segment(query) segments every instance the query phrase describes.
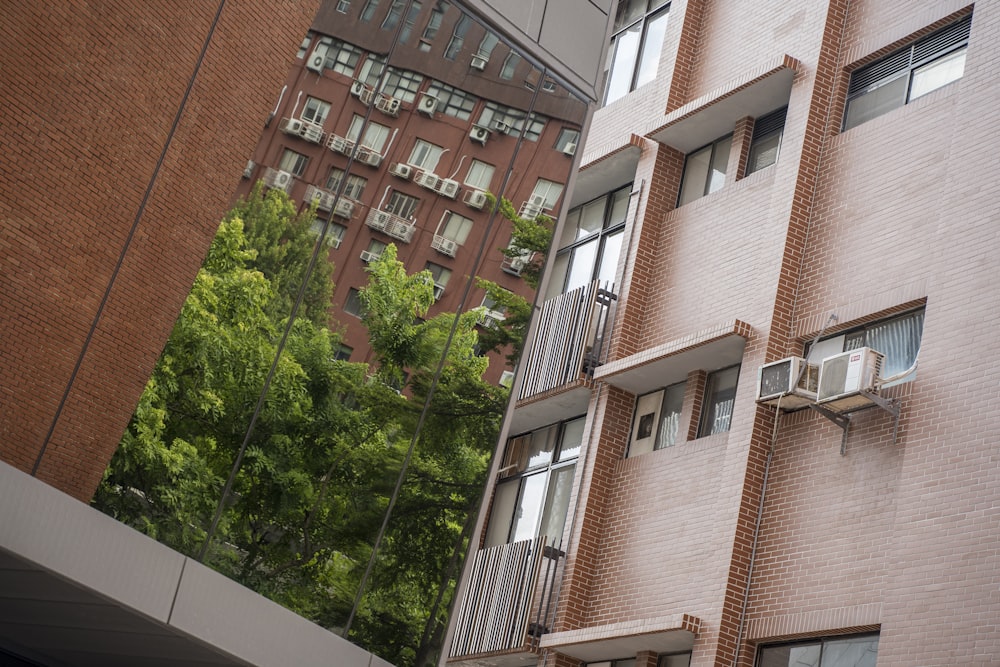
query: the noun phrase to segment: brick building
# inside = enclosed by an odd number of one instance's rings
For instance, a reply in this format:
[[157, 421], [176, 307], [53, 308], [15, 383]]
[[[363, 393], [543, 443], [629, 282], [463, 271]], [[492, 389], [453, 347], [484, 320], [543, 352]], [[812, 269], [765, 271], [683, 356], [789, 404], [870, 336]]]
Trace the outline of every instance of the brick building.
[[997, 360], [985, 344], [996, 321], [999, 192], [991, 176], [997, 163], [997, 7], [960, 1], [738, 3], [703, 0], [620, 0], [610, 38], [603, 103], [593, 116], [536, 318], [491, 476], [450, 633], [449, 665], [745, 666], [988, 665], [999, 664], [1000, 471], [997, 464]]
[[[534, 292], [520, 276], [526, 264], [541, 262], [532, 252], [508, 258], [500, 250], [511, 246], [512, 222], [491, 212], [486, 193], [509, 199], [519, 214], [530, 219], [542, 213], [557, 219], [587, 108], [585, 98], [543, 69], [521, 49], [457, 5], [446, 3], [377, 3], [324, 1], [274, 103], [273, 113], [247, 166], [239, 195], [245, 195], [257, 181], [285, 191], [304, 208], [314, 201], [318, 206], [316, 230], [329, 221], [330, 258], [334, 264], [334, 318], [344, 330], [343, 359], [372, 361], [366, 331], [359, 319], [358, 289], [367, 285], [366, 268], [391, 242], [410, 273], [429, 268], [435, 280], [436, 302], [428, 316], [486, 306], [485, 326], [504, 315], [470, 278], [483, 277], [532, 301]], [[499, 358], [486, 376], [494, 382], [513, 374]]]

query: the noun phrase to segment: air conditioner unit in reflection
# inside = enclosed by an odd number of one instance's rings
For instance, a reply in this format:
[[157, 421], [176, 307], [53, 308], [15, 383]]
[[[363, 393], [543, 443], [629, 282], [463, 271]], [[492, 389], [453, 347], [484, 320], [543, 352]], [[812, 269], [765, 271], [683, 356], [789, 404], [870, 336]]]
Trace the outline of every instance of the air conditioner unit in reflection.
[[321, 143], [323, 138], [324, 133], [321, 126], [315, 123], [303, 122], [299, 134], [304, 140], [314, 143]]
[[342, 197], [337, 203], [334, 209], [334, 215], [344, 218], [349, 219], [352, 217], [355, 209], [355, 202], [351, 200]]
[[333, 193], [327, 192], [313, 186], [310, 186], [311, 190], [307, 189], [307, 198], [316, 203], [318, 209], [323, 210], [330, 210], [333, 206], [336, 198]]
[[488, 204], [488, 197], [484, 191], [472, 189], [472, 190], [467, 191], [464, 197], [464, 202], [469, 206], [475, 209], [481, 210]]
[[366, 146], [361, 146], [356, 153], [356, 159], [363, 164], [373, 167], [378, 167], [384, 157], [381, 154]]
[[571, 142], [566, 144], [565, 144], [561, 151], [568, 156], [574, 156], [577, 148], [577, 144]]
[[306, 65], [307, 69], [318, 73], [322, 73], [327, 56], [329, 47], [328, 43], [320, 42], [314, 49]]
[[863, 347], [824, 358], [820, 366], [816, 404], [836, 412], [845, 412], [870, 406], [875, 403], [864, 394], [877, 394], [884, 357], [880, 352], [868, 347]]
[[293, 176], [290, 172], [280, 170], [276, 170], [273, 174], [271, 181], [272, 187], [283, 189], [287, 189], [292, 182]]
[[326, 145], [333, 151], [349, 156], [354, 148], [355, 142], [335, 134], [330, 134]]
[[438, 98], [427, 93], [423, 93], [420, 98], [417, 107], [418, 112], [432, 117], [438, 106]]
[[376, 108], [380, 111], [386, 114], [394, 117], [398, 115], [401, 105], [401, 101], [398, 99], [379, 94], [376, 98]]
[[392, 175], [405, 179], [409, 179], [412, 175], [414, 170], [412, 166], [404, 163], [397, 163], [390, 168], [389, 171]]
[[488, 128], [474, 124], [469, 135], [470, 139], [485, 146], [486, 143], [490, 135], [490, 131]]
[[301, 134], [303, 127], [303, 123], [301, 120], [292, 118], [284, 118], [281, 122], [279, 129], [288, 134], [297, 135]]
[[819, 375], [819, 366], [798, 357], [792, 357], [760, 366], [758, 370], [757, 395], [756, 400], [759, 404], [771, 405], [780, 405], [781, 409], [789, 411], [804, 408], [816, 401]]
[[425, 188], [433, 190], [437, 188], [440, 181], [441, 181], [440, 177], [432, 172], [426, 171], [421, 171], [416, 174], [413, 180], [418, 185]]
[[250, 179], [257, 164], [252, 160], [248, 160], [246, 165], [243, 171], [243, 178]]
[[358, 80], [354, 80], [351, 85], [350, 94], [359, 98], [367, 88], [363, 82]]
[[459, 183], [457, 181], [450, 179], [441, 179], [435, 188], [436, 192], [441, 195], [454, 200], [458, 195], [460, 187]]
[[369, 263], [375, 261], [380, 258], [380, 253], [370, 252], [372, 251], [365, 250], [360, 253], [360, 259], [366, 263]]
[[488, 59], [480, 54], [477, 54], [472, 56], [470, 64], [471, 67], [479, 71], [483, 71], [488, 63]]
[[456, 241], [440, 235], [435, 234], [431, 243], [431, 247], [446, 255], [453, 257], [457, 254], [458, 245]]
[[491, 129], [503, 134], [509, 133], [512, 128], [509, 124], [503, 121], [499, 120], [494, 120], [491, 124]]

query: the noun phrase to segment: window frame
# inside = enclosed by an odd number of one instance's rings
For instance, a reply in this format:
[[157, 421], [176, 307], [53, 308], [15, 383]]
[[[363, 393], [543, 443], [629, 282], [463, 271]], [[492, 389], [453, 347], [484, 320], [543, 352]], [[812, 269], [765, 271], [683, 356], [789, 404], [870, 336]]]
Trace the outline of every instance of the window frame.
[[[780, 152], [787, 115], [787, 105], [758, 117], [755, 121], [751, 139], [748, 150], [744, 176], [760, 171], [776, 164], [780, 157]], [[755, 159], [755, 153], [758, 157], [762, 154], [754, 152], [759, 149], [767, 142], [776, 138], [777, 142], [774, 148], [774, 155], [772, 160], [766, 164], [757, 166], [759, 159]]]
[[[300, 117], [303, 120], [322, 126], [328, 118], [332, 107], [330, 103], [315, 97], [307, 96]], [[315, 107], [311, 110], [311, 114], [307, 116], [310, 112], [310, 107], [311, 103]]]
[[[841, 131], [846, 131], [906, 105], [927, 94], [963, 79], [973, 14], [970, 13], [923, 37], [911, 41], [902, 47], [851, 72], [848, 80], [847, 93], [842, 120]], [[962, 74], [925, 91], [914, 97], [912, 88], [915, 75], [929, 66], [955, 56], [959, 51], [963, 53]], [[851, 119], [852, 104], [879, 90], [884, 90], [905, 78], [901, 96], [890, 106], [884, 102], [872, 109], [858, 119]]]
[[[473, 159], [465, 176], [463, 183], [472, 188], [482, 191], [489, 191], [496, 171], [496, 166], [489, 163], [478, 159]], [[476, 171], [475, 178], [473, 171]], [[488, 172], [488, 178], [485, 177]]]
[[823, 667], [823, 654], [825, 645], [829, 644], [855, 640], [861, 641], [875, 639], [875, 657], [877, 662], [878, 646], [881, 632], [864, 633], [841, 635], [834, 635], [784, 642], [765, 643], [758, 645], [755, 654], [754, 667], [764, 667], [763, 659], [765, 651], [776, 649], [802, 647], [813, 645], [819, 645], [820, 651], [818, 667]]
[[[448, 239], [461, 246], [466, 242], [474, 227], [474, 220], [449, 210], [444, 213], [435, 230], [435, 235]], [[456, 224], [458, 229], [452, 229]]]
[[[364, 117], [358, 114], [353, 114], [346, 136], [348, 140], [367, 148], [377, 153], [381, 154], [390, 133], [390, 127], [373, 121], [370, 121], [365, 125]], [[364, 128], [364, 135], [361, 134], [361, 128]]]
[[420, 203], [420, 198], [408, 194], [399, 190], [393, 189], [390, 193], [389, 199], [384, 206], [384, 210], [400, 218], [409, 220], [413, 220], [417, 209]]
[[[609, 46], [605, 70], [604, 93], [602, 97], [602, 105], [611, 104], [655, 79], [662, 50], [671, 7], [669, 1], [659, 0], [647, 0], [645, 11], [640, 15], [619, 24], [620, 17], [616, 16], [613, 32]], [[652, 46], [650, 39], [650, 28], [654, 26], [659, 18], [665, 21], [659, 41], [659, 47], [655, 54], [648, 51]], [[627, 56], [626, 52], [618, 48], [623, 43], [625, 35], [636, 30], [639, 34], [634, 51], [628, 50], [627, 61], [619, 59]], [[620, 91], [621, 86], [612, 87], [613, 82], [625, 80], [616, 77], [616, 68], [623, 64], [628, 67], [619, 76], [629, 75], [626, 90]], [[648, 57], [656, 57], [652, 73], [640, 81], [639, 76]], [[622, 2], [619, 6], [619, 13], [627, 6], [627, 2]]]
[[[303, 154], [285, 147], [279, 160], [278, 169], [292, 174], [297, 177], [302, 177], [309, 163], [310, 157]], [[290, 165], [291, 161], [295, 163]]]
[[433, 173], [437, 167], [441, 157], [445, 153], [445, 148], [436, 144], [420, 138], [416, 138], [412, 150], [405, 164]]
[[[343, 196], [356, 201], [360, 201], [367, 186], [368, 182], [367, 178], [354, 174], [347, 174], [347, 182], [344, 187]], [[332, 165], [325, 184], [326, 189], [332, 192], [336, 192], [346, 172], [339, 167]]]
[[[672, 447], [684, 441], [684, 433], [681, 422], [687, 385], [687, 379], [668, 385], [636, 397], [628, 446], [626, 457], [633, 457]], [[676, 393], [680, 393], [680, 403], [676, 412], [677, 417], [673, 437], [669, 443], [665, 441], [663, 431], [665, 419], [664, 413], [670, 400], [676, 398]], [[661, 394], [653, 412], [644, 413], [640, 416], [640, 407], [644, 399], [652, 399], [646, 401], [647, 406], [655, 399], [657, 394]], [[652, 437], [651, 448], [642, 447], [642, 451], [635, 451], [635, 446], [638, 442]], [[644, 426], [642, 422], [648, 415], [650, 419], [649, 425], [650, 431], [645, 437], [641, 435]]]
[[[677, 207], [683, 206], [720, 190], [724, 187], [728, 176], [728, 163], [733, 149], [733, 133], [729, 133], [716, 139], [686, 155], [677, 201]], [[689, 173], [689, 167], [693, 165], [691, 159], [709, 149], [708, 169], [705, 175], [700, 194], [689, 198], [685, 198], [685, 190], [688, 183], [693, 174]], [[725, 155], [726, 161], [726, 171], [722, 171], [722, 181], [718, 186], [713, 188], [714, 180], [713, 176], [716, 165], [717, 152], [722, 142], [727, 142], [728, 150]]]
[[[697, 438], [707, 437], [730, 431], [732, 426], [732, 417], [734, 413], [742, 363], [737, 363], [708, 373], [703, 392], [701, 404], [701, 412], [698, 425]], [[724, 391], [732, 393], [731, 397], [724, 400], [733, 402], [726, 419], [725, 427], [715, 431], [715, 425], [720, 417], [713, 416], [714, 411], [713, 406], [722, 402], [715, 397]], [[731, 389], [729, 387], [719, 388], [715, 387], [714, 382], [725, 374], [735, 369], [735, 376]]]

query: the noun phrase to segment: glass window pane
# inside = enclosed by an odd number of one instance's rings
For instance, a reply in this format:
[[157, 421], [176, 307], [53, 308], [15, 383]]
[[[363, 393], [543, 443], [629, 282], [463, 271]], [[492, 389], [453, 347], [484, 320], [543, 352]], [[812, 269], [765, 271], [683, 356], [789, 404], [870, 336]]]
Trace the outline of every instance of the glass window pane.
[[613, 193], [612, 197], [613, 199], [607, 227], [609, 227], [625, 222], [626, 217], [631, 197], [631, 186], [622, 188]]
[[683, 654], [665, 655], [660, 658], [659, 663], [659, 667], [690, 667], [692, 653], [683, 653]]
[[906, 97], [908, 78], [905, 74], [888, 83], [863, 94], [849, 101], [844, 125], [845, 129], [849, 129], [883, 114], [904, 104]]
[[601, 198], [583, 206], [579, 220], [576, 236], [577, 239], [581, 239], [601, 230], [603, 226], [605, 208], [607, 200], [606, 198]]
[[708, 177], [711, 164], [712, 147], [708, 146], [688, 155], [685, 162], [679, 205], [683, 205], [701, 197], [705, 195], [705, 187]]
[[580, 218], [582, 213], [583, 207], [577, 207], [568, 212], [559, 243], [559, 247], [562, 248], [571, 244], [576, 240], [580, 222]]
[[622, 0], [618, 6], [615, 19], [615, 31], [637, 19], [645, 13], [647, 5], [647, 0]]
[[556, 544], [561, 540], [567, 516], [575, 469], [575, 463], [552, 471], [548, 486], [539, 534], [546, 537], [549, 544]]
[[724, 184], [732, 141], [732, 136], [720, 140], [715, 143], [712, 160], [711, 171], [706, 194], [715, 192], [720, 189]]
[[658, 450], [676, 444], [686, 384], [682, 382], [669, 387], [664, 391], [663, 403], [660, 414], [659, 434], [654, 448]]
[[652, 81], [656, 76], [669, 14], [665, 11], [660, 14], [647, 20], [646, 34], [642, 47], [642, 54], [639, 60], [635, 84], [635, 89]]
[[622, 241], [624, 237], [623, 230], [605, 237], [600, 263], [597, 274], [597, 279], [603, 282], [613, 283], [616, 277], [616, 273], [618, 268]]
[[747, 175], [763, 169], [776, 163], [781, 139], [781, 131], [761, 138], [753, 143], [750, 149], [746, 171]]
[[622, 97], [631, 90], [633, 74], [641, 36], [641, 23], [619, 34], [615, 40], [613, 58], [608, 77], [606, 103], [610, 103]]
[[526, 468], [530, 468], [550, 463], [553, 457], [558, 429], [558, 426], [551, 426], [532, 432], [525, 455], [525, 464]]
[[818, 667], [820, 663], [821, 644], [817, 641], [815, 644], [775, 646], [762, 648], [756, 667]]
[[519, 483], [515, 480], [500, 484], [496, 486], [489, 524], [486, 536], [486, 547], [507, 543], [511, 522], [518, 493]]
[[909, 97], [911, 101], [921, 96], [959, 79], [963, 76], [967, 49], [963, 48], [916, 69], [913, 74]]
[[579, 419], [565, 423], [560, 444], [558, 460], [563, 461], [579, 456], [582, 445], [582, 440], [585, 423], [585, 418], [579, 418]]
[[734, 403], [739, 371], [739, 365], [710, 374], [706, 387], [706, 396], [700, 428], [699, 437], [725, 432], [729, 430]]
[[598, 247], [598, 237], [576, 248], [572, 252], [567, 279], [564, 292], [567, 292], [587, 284], [592, 280]]
[[877, 658], [878, 642], [878, 636], [870, 636], [841, 639], [826, 640], [823, 644], [821, 667], [875, 667]]
[[924, 316], [924, 310], [908, 316], [873, 325], [866, 330], [865, 344], [885, 355], [881, 377], [889, 377], [908, 369], [916, 359], [920, 346]]
[[663, 401], [663, 390], [641, 396], [637, 399], [633, 419], [631, 440], [629, 446], [628, 455], [632, 457], [653, 451], [657, 433], [656, 431], [659, 420], [659, 415]]
[[521, 486], [521, 491], [513, 517], [510, 542], [515, 542], [534, 537], [542, 507], [542, 503], [546, 486], [547, 475], [543, 472], [523, 478]]
[[550, 272], [550, 277], [545, 297], [546, 300], [550, 299], [563, 293], [571, 252], [566, 252], [558, 254], [553, 262], [553, 266]]

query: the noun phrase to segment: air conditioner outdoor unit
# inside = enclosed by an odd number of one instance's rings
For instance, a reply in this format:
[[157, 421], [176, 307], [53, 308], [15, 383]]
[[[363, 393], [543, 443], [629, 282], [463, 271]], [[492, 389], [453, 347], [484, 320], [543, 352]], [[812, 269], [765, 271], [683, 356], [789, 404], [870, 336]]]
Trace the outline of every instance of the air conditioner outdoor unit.
[[404, 179], [409, 179], [413, 173], [413, 167], [404, 163], [396, 163], [388, 170], [391, 174]]
[[354, 80], [351, 85], [350, 94], [359, 98], [367, 88], [363, 82], [358, 80]]
[[382, 160], [383, 156], [377, 152], [368, 147], [362, 146], [358, 150], [356, 154], [356, 159], [364, 164], [374, 167], [378, 167]]
[[422, 187], [433, 190], [436, 189], [441, 179], [437, 175], [432, 172], [426, 171], [420, 171], [414, 178], [414, 182]]
[[432, 117], [438, 106], [438, 98], [427, 93], [423, 93], [420, 98], [417, 107], [418, 112]]
[[394, 117], [398, 115], [401, 105], [401, 100], [379, 94], [376, 99], [376, 108], [380, 111], [386, 114]]
[[495, 328], [499, 327], [500, 323], [504, 321], [505, 315], [501, 312], [489, 310], [484, 310], [480, 316], [479, 321], [479, 325], [488, 328]]
[[303, 128], [303, 123], [301, 120], [292, 118], [284, 118], [281, 122], [279, 129], [287, 134], [300, 135]]
[[273, 181], [274, 187], [283, 188], [287, 188], [292, 181], [293, 175], [289, 172], [278, 170], [274, 172]]
[[365, 262], [368, 263], [375, 261], [380, 258], [380, 253], [375, 253], [367, 250], [360, 252], [360, 259]]
[[351, 200], [342, 197], [337, 203], [334, 209], [334, 215], [344, 218], [349, 219], [352, 217], [355, 209], [355, 203]]
[[572, 142], [567, 144], [563, 147], [562, 151], [565, 155], [570, 156], [574, 156], [577, 148], [577, 144]]
[[453, 257], [457, 254], [458, 244], [453, 240], [443, 236], [435, 234], [432, 241], [431, 246], [435, 249], [446, 255]]
[[445, 290], [445, 286], [437, 283], [434, 283], [434, 296], [435, 300], [439, 300], [442, 297]]
[[487, 205], [488, 201], [487, 194], [483, 191], [473, 189], [466, 192], [464, 199], [464, 202], [469, 206], [476, 209], [481, 210]]
[[484, 70], [488, 62], [487, 58], [480, 54], [477, 54], [472, 56], [470, 64], [472, 68], [480, 71]]
[[253, 171], [256, 167], [256, 163], [252, 160], [248, 160], [246, 165], [243, 171], [243, 178], [248, 179], [252, 177]]
[[845, 412], [873, 405], [873, 401], [863, 394], [877, 394], [884, 356], [873, 348], [863, 347], [824, 358], [820, 366], [816, 404], [837, 412]]
[[300, 121], [301, 125], [299, 133], [300, 136], [307, 141], [314, 143], [321, 143], [324, 133], [321, 126], [317, 124], [308, 122]]
[[490, 131], [488, 128], [478, 125], [473, 125], [469, 135], [470, 139], [485, 146], [486, 143], [490, 135]]
[[536, 207], [540, 209], [544, 209], [548, 208], [546, 205], [546, 197], [542, 195], [534, 194], [529, 198], [528, 202], [531, 206]]
[[314, 201], [319, 209], [326, 210], [330, 210], [333, 206], [334, 202], [336, 198], [334, 194], [322, 190], [318, 188], [312, 187], [311, 191], [307, 191], [307, 197], [311, 197], [311, 201]]
[[500, 120], [494, 120], [491, 124], [491, 129], [501, 133], [506, 134], [510, 132], [511, 126], [505, 122]]
[[392, 223], [392, 214], [386, 211], [380, 211], [376, 210], [372, 211], [367, 223], [371, 228], [383, 231]]
[[306, 65], [307, 69], [318, 73], [322, 73], [328, 52], [329, 45], [325, 43], [319, 43], [315, 48]]
[[330, 149], [336, 152], [349, 156], [353, 150], [355, 143], [352, 141], [338, 135], [330, 134], [327, 144]]
[[519, 212], [520, 217], [524, 218], [533, 219], [540, 215], [547, 207], [545, 197], [540, 195], [532, 195], [522, 206]]
[[819, 371], [818, 365], [809, 363], [804, 359], [797, 357], [792, 357], [760, 366], [758, 370], [757, 395], [756, 400], [759, 404], [778, 405], [784, 410], [790, 411], [804, 408], [816, 401]]
[[450, 179], [441, 179], [435, 188], [435, 190], [441, 195], [453, 199], [457, 197], [460, 189], [460, 185], [457, 181]]

